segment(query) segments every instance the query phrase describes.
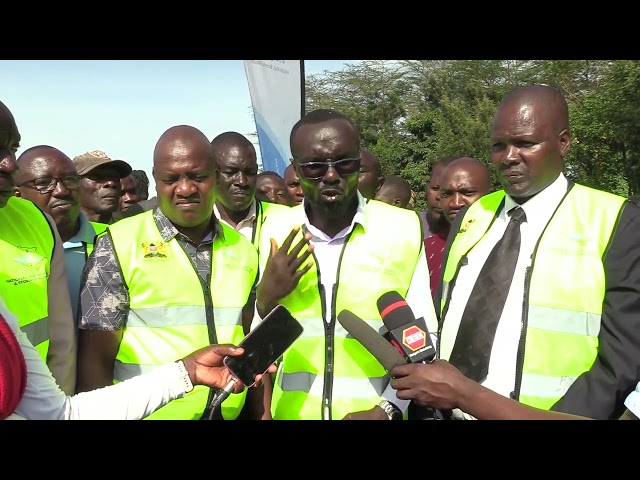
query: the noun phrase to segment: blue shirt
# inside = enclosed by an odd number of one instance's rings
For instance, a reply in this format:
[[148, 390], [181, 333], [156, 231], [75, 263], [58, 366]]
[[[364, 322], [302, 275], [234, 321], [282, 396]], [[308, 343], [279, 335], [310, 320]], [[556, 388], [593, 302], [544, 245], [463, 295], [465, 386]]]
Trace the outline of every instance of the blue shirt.
[[85, 214], [81, 211], [79, 215], [80, 228], [77, 234], [63, 244], [64, 250], [65, 267], [67, 274], [68, 287], [70, 295], [72, 310], [75, 328], [77, 329], [78, 323], [77, 314], [82, 273], [85, 265], [86, 257], [86, 244], [93, 244], [96, 233], [94, 227], [89, 221]]

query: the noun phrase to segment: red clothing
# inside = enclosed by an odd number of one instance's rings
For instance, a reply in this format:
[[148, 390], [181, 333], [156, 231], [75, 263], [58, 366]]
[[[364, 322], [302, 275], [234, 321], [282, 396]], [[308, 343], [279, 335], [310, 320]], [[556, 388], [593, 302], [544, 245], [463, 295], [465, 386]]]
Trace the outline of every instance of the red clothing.
[[[424, 240], [425, 249], [430, 275], [430, 287], [432, 298], [435, 297], [437, 286], [440, 278], [441, 266], [447, 238], [448, 236], [448, 230], [446, 231], [437, 233], [433, 233]], [[439, 305], [435, 305], [436, 309], [438, 309]]]
[[4, 317], [0, 314], [0, 421], [13, 413], [24, 393], [27, 381], [27, 369], [25, 359], [17, 339]]

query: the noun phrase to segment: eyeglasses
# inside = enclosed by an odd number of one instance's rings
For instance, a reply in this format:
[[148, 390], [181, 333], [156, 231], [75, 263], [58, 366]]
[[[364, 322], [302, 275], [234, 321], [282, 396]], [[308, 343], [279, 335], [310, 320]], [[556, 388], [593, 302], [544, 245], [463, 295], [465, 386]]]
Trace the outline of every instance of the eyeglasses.
[[314, 180], [320, 179], [326, 175], [330, 167], [333, 167], [340, 176], [345, 176], [359, 172], [361, 160], [359, 156], [354, 158], [347, 158], [335, 161], [328, 160], [325, 162], [309, 162], [299, 164], [301, 172], [307, 179]]
[[54, 190], [58, 182], [62, 183], [65, 188], [69, 190], [77, 190], [80, 186], [80, 177], [76, 175], [71, 175], [63, 177], [40, 177], [24, 182], [17, 187], [23, 186], [37, 190], [41, 194], [45, 194]]

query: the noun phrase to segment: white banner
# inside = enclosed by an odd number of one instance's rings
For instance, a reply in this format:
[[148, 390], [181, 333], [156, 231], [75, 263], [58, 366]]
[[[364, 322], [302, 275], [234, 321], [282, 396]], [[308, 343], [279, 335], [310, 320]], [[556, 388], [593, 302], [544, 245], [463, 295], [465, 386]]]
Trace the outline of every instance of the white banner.
[[263, 170], [275, 171], [281, 175], [290, 163], [291, 154], [289, 143], [289, 138], [292, 127], [301, 117], [304, 113], [304, 60], [245, 60], [244, 63], [257, 131]]

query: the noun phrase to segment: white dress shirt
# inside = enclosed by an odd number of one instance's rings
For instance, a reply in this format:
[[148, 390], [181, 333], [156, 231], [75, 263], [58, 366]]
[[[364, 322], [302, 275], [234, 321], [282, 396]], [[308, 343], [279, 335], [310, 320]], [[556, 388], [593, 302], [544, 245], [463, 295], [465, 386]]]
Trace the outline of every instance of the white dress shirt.
[[[444, 318], [440, 341], [440, 358], [448, 360], [453, 349], [463, 313], [479, 273], [491, 251], [504, 234], [509, 220], [507, 213], [519, 205], [525, 210], [526, 222], [521, 223], [521, 247], [513, 278], [496, 332], [491, 352], [488, 374], [482, 385], [508, 398], [515, 388], [516, 367], [518, 346], [522, 330], [522, 321], [525, 274], [526, 269], [531, 265], [531, 257], [537, 243], [552, 215], [567, 191], [569, 181], [561, 174], [554, 182], [522, 205], [517, 204], [510, 196], [506, 195], [504, 207], [499, 213], [486, 234], [467, 256], [467, 263], [461, 266], [452, 291], [448, 310]], [[472, 419], [470, 415], [454, 410], [454, 417]]]
[[[364, 210], [367, 200], [358, 192], [358, 207], [351, 224], [333, 237], [329, 236], [311, 224], [304, 209], [304, 223], [312, 237], [309, 242], [314, 248], [314, 253], [321, 271], [321, 282], [324, 288], [326, 307], [325, 320], [328, 324], [331, 320], [330, 316], [333, 309], [332, 298], [333, 288], [336, 282], [340, 257], [343, 245], [357, 222], [366, 228]], [[426, 321], [430, 332], [437, 332], [437, 326], [434, 321], [429, 321], [435, 318], [433, 302], [430, 294], [429, 273], [423, 244], [418, 263], [415, 270], [405, 299], [410, 306], [416, 318], [423, 317]], [[410, 401], [398, 399], [395, 390], [389, 385], [383, 393], [382, 397], [400, 408], [404, 413], [407, 409]], [[303, 207], [305, 207], [306, 198], [303, 202]], [[394, 232], [394, 234], [402, 234], [402, 232]], [[435, 340], [434, 333], [431, 340]], [[365, 277], [362, 282], [367, 282]]]
[[19, 328], [16, 316], [9, 311], [1, 297], [0, 299], [0, 312], [7, 321], [17, 338], [25, 358], [27, 367], [27, 384], [25, 392], [16, 409], [7, 419], [59, 420], [68, 419], [110, 419], [115, 420], [142, 419], [172, 400], [184, 396], [185, 388], [177, 362], [173, 362], [156, 368], [150, 372], [111, 386], [69, 397], [60, 389], [40, 355]]
[[214, 204], [214, 214], [218, 220], [237, 231], [241, 234], [247, 239], [252, 242], [253, 231], [257, 212], [257, 207], [255, 197], [252, 203], [246, 217], [242, 220], [235, 226], [230, 225], [228, 222], [221, 218], [220, 212], [216, 204]]

